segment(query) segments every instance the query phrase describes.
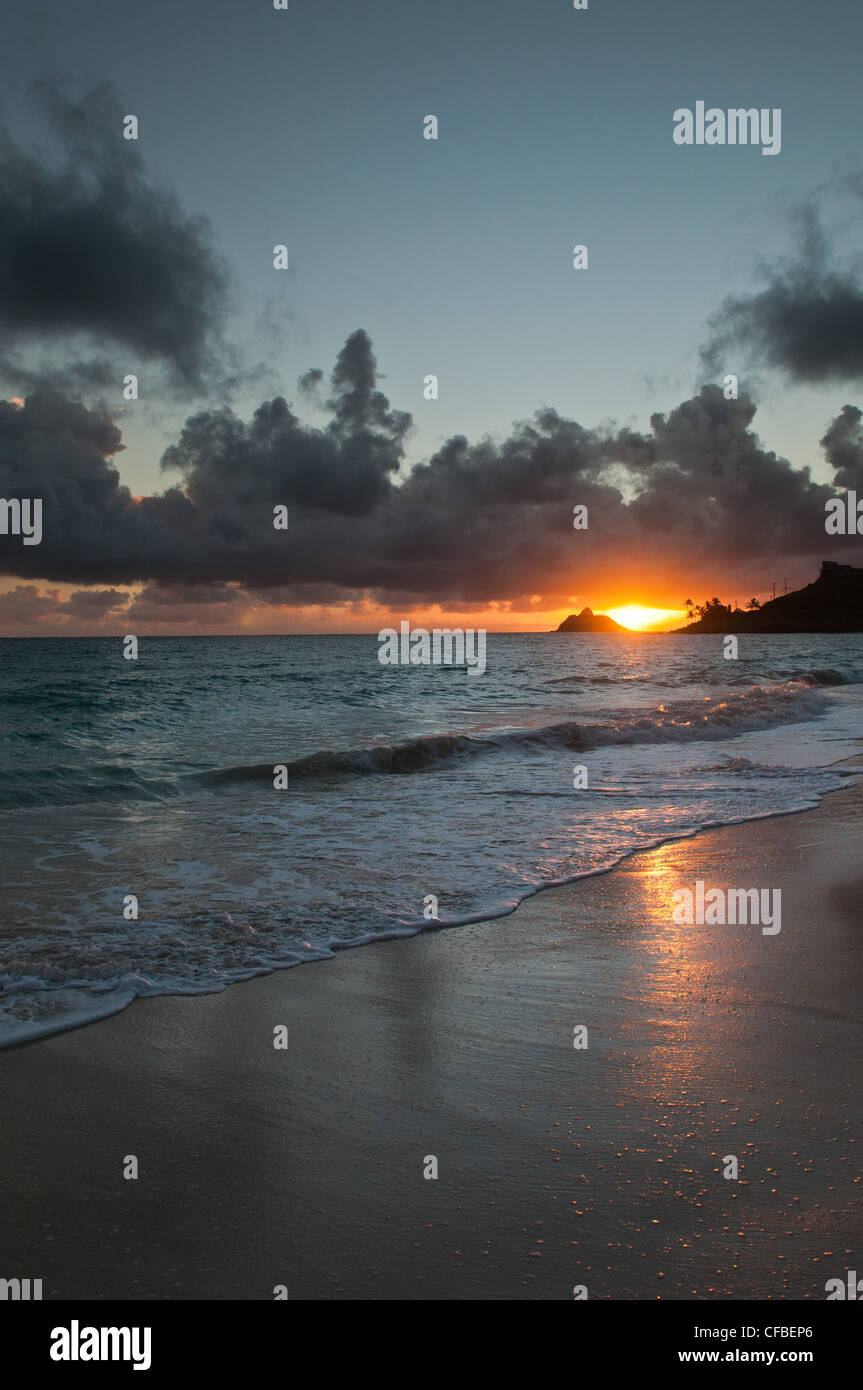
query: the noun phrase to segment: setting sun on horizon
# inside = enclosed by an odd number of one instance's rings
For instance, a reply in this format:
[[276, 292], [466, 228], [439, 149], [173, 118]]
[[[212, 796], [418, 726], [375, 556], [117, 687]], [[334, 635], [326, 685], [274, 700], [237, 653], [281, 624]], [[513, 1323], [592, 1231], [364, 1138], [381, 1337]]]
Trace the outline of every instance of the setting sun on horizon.
[[634, 630], [661, 630], [666, 627], [681, 625], [686, 622], [687, 615], [684, 609], [668, 609], [652, 607], [633, 603], [605, 610], [606, 614], [616, 622], [627, 628]]

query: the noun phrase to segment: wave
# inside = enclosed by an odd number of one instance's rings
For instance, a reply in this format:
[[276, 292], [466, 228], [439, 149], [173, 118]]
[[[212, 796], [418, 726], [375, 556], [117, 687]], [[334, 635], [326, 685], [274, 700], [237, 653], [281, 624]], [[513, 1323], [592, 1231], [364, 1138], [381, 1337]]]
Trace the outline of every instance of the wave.
[[81, 768], [62, 765], [13, 769], [5, 774], [0, 791], [0, 809], [79, 804], [152, 802], [209, 788], [214, 791], [262, 780], [272, 781], [274, 765], [286, 766], [290, 778], [321, 785], [348, 777], [406, 775], [431, 771], [462, 761], [502, 753], [512, 755], [556, 747], [582, 753], [606, 746], [716, 740], [821, 716], [828, 707], [828, 697], [819, 693], [821, 689], [855, 682], [852, 677], [830, 668], [800, 672], [776, 686], [756, 686], [740, 694], [662, 704], [647, 713], [629, 710], [611, 711], [610, 721], [565, 720], [553, 724], [477, 734], [441, 733], [347, 750], [321, 750], [298, 758], [180, 773], [170, 777], [148, 776], [125, 764], [104, 763]]
[[[568, 721], [477, 736], [464, 734], [422, 736], [396, 744], [385, 744], [350, 750], [323, 750], [284, 764], [291, 778], [325, 780], [352, 776], [407, 774], [427, 771], [459, 761], [499, 753], [512, 753], [558, 747], [582, 753], [606, 746], [721, 739], [735, 735], [818, 717], [829, 707], [826, 699], [810, 688], [814, 683], [797, 680], [773, 687], [756, 687], [748, 692], [718, 700], [678, 702], [647, 715], [624, 712], [611, 724]], [[273, 777], [273, 763], [217, 769], [190, 777], [216, 787]]]
[[[648, 683], [654, 687], [664, 688], [697, 683], [717, 686], [726, 684], [726, 680], [720, 680], [714, 668], [706, 667], [697, 671], [689, 670], [676, 679], [663, 679], [650, 672], [630, 673], [615, 675], [589, 674], [574, 674], [546, 679], [542, 684], [551, 686], [568, 685], [616, 685], [634, 683]], [[830, 668], [818, 668], [790, 672], [777, 670], [768, 670], [759, 674], [775, 682], [799, 682], [808, 686], [818, 688], [863, 683], [863, 670], [845, 672]]]
[[825, 687], [863, 683], [863, 671], [856, 670], [849, 673], [838, 671], [833, 668], [819, 668], [819, 669], [796, 672], [786, 679], [793, 681], [797, 681], [813, 687]]
[[177, 786], [171, 780], [146, 777], [126, 765], [108, 763], [82, 767], [73, 767], [60, 764], [41, 767], [16, 767], [4, 770], [0, 784], [0, 809], [20, 809], [43, 806], [70, 806], [85, 803], [115, 803], [159, 801], [179, 794]]
[[[220, 992], [233, 983], [334, 956], [336, 952], [432, 930], [490, 921], [512, 914], [525, 899], [555, 886], [607, 873], [635, 853], [696, 836], [702, 830], [789, 814], [816, 806], [824, 793], [842, 785], [843, 774], [825, 771], [806, 787], [796, 785], [782, 803], [756, 810], [750, 805], [717, 815], [684, 815], [679, 824], [642, 831], [636, 828], [627, 843], [607, 847], [599, 854], [541, 879], [532, 872], [492, 890], [476, 902], [432, 917], [376, 905], [376, 910], [357, 913], [353, 899], [341, 903], [341, 920], [333, 921], [321, 910], [296, 923], [278, 907], [234, 917], [224, 911], [198, 910], [136, 923], [131, 937], [113, 931], [105, 936], [64, 939], [64, 960], [58, 961], [41, 939], [2, 943], [8, 960], [0, 962], [0, 1050], [95, 1021], [122, 1010], [138, 998], [166, 995], [194, 996]], [[790, 775], [790, 770], [764, 769], [741, 757], [718, 769], [726, 772], [732, 763], [779, 775]]]

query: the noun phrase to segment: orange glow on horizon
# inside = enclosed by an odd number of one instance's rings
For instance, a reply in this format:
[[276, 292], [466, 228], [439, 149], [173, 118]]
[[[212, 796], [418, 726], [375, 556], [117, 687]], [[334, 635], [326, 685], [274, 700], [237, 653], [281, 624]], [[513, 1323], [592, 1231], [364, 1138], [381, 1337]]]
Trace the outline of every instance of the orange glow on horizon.
[[624, 627], [634, 630], [657, 630], [686, 623], [686, 612], [682, 609], [668, 609], [652, 607], [632, 603], [605, 610], [607, 615]]
[[[147, 583], [132, 583], [121, 586], [128, 599], [110, 610], [102, 618], [65, 606], [73, 593], [99, 587], [66, 583], [57, 588], [43, 580], [25, 583], [0, 579], [0, 597], [11, 598], [18, 589], [23, 589], [22, 600], [57, 593], [60, 601], [55, 610], [50, 605], [38, 614], [39, 635], [92, 635], [128, 631], [130, 608], [139, 631], [152, 635], [309, 634], [375, 634], [384, 627], [397, 627], [406, 618], [413, 627], [485, 628], [489, 633], [553, 633], [567, 616], [590, 606], [596, 614], [605, 613], [631, 631], [655, 632], [683, 626], [687, 620], [684, 610], [626, 602], [603, 608], [601, 597], [588, 591], [568, 597], [565, 607], [537, 604], [515, 606], [506, 601], [492, 601], [476, 607], [405, 603], [396, 609], [367, 598], [319, 605], [267, 602], [235, 585], [241, 595], [235, 604], [196, 603], [194, 595], [185, 596], [174, 611], [169, 603], [147, 604]], [[21, 635], [21, 625], [11, 621], [0, 624], [1, 635]], [[135, 611], [134, 604], [143, 595], [145, 612]], [[132, 505], [140, 505], [144, 498], [131, 497]]]

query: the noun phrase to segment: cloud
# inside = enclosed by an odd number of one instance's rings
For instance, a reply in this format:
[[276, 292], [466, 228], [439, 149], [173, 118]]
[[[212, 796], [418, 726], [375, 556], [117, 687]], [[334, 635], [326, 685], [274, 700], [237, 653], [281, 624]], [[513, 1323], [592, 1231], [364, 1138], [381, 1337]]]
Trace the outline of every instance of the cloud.
[[126, 612], [126, 618], [130, 633], [143, 627], [165, 624], [193, 624], [197, 626], [216, 626], [240, 622], [243, 609], [249, 607], [249, 599], [242, 589], [221, 585], [181, 585], [166, 586], [152, 582], [138, 593]]
[[299, 389], [302, 396], [316, 405], [320, 405], [319, 387], [324, 375], [321, 369], [312, 368], [300, 377], [298, 384]]
[[0, 630], [8, 634], [35, 627], [60, 635], [145, 633], [183, 625], [210, 628], [240, 623], [244, 613], [256, 605], [256, 600], [240, 587], [201, 584], [166, 586], [151, 582], [135, 595], [125, 590], [87, 588], [74, 591], [64, 598], [58, 588], [43, 588], [34, 584], [18, 584], [0, 595]]
[[[151, 182], [135, 143], [122, 138], [123, 110], [111, 85], [102, 83], [76, 102], [46, 82], [34, 84], [34, 91], [61, 148], [59, 166], [15, 144], [6, 130], [0, 136], [0, 368], [26, 390], [49, 382], [88, 389], [117, 384], [126, 371], [137, 373], [144, 364], [162, 365], [183, 389], [201, 390], [219, 355], [221, 326], [226, 304], [227, 273], [211, 244], [208, 222], [185, 213], [174, 195]], [[123, 351], [121, 371], [106, 346]]]
[[327, 406], [333, 418], [325, 429], [310, 429], [301, 423], [282, 397], [261, 404], [247, 426], [228, 409], [201, 412], [188, 419], [179, 439], [163, 456], [162, 468], [182, 473], [187, 496], [225, 540], [241, 539], [236, 519], [244, 513], [261, 517], [266, 509], [271, 523], [275, 504], [317, 507], [348, 515], [367, 514], [387, 496], [403, 456], [403, 440], [413, 421], [408, 413], [391, 411], [386, 397], [376, 389], [376, 364], [369, 336], [360, 329], [349, 337], [335, 364]]
[[53, 627], [58, 624], [81, 624], [89, 630], [107, 617], [124, 609], [129, 599], [129, 594], [125, 591], [84, 589], [74, 592], [66, 599], [62, 598], [58, 589], [49, 589], [43, 592], [37, 585], [19, 585], [0, 595], [0, 624], [3, 628], [30, 627], [45, 622]]
[[99, 619], [118, 610], [125, 609], [129, 600], [129, 592], [112, 589], [87, 589], [76, 591], [69, 595], [68, 600], [60, 605], [66, 615], [71, 618], [84, 620]]
[[[18, 536], [0, 537], [0, 568], [10, 576], [86, 584], [148, 583], [129, 611], [139, 621], [162, 621], [173, 604], [180, 621], [240, 622], [243, 604], [300, 605], [367, 600], [374, 603], [531, 606], [533, 595], [560, 606], [597, 574], [688, 576], [705, 565], [756, 578], [769, 557], [797, 558], [807, 568], [825, 553], [824, 504], [835, 490], [763, 447], [753, 427], [756, 407], [746, 395], [730, 401], [712, 384], [668, 413], [652, 416], [649, 431], [586, 427], [547, 408], [515, 426], [504, 440], [451, 438], [428, 460], [399, 475], [411, 416], [393, 409], [380, 391], [372, 343], [361, 329], [348, 338], [329, 380], [329, 421], [320, 429], [303, 424], [282, 397], [262, 403], [247, 422], [225, 409], [193, 414], [162, 462], [180, 481], [159, 494], [135, 500], [111, 461], [123, 444], [111, 417], [48, 390], [28, 397], [23, 407], [0, 402], [0, 495], [44, 498], [42, 545], [25, 547]], [[848, 405], [824, 435], [824, 449], [841, 486], [860, 464], [860, 411]], [[589, 529], [573, 531], [575, 505], [588, 506]], [[273, 528], [273, 507], [289, 507], [289, 530]]]
[[863, 411], [851, 405], [845, 405], [839, 415], [831, 424], [820, 442], [827, 459], [835, 471], [835, 482], [838, 487], [863, 490], [863, 429], [861, 423]]
[[[863, 278], [857, 265], [839, 266], [812, 202], [798, 207], [793, 216], [798, 229], [797, 253], [775, 265], [761, 268], [766, 286], [756, 294], [727, 297], [710, 323], [710, 338], [700, 352], [705, 368], [714, 376], [724, 365], [735, 371], [734, 361], [781, 370], [794, 382], [812, 384], [863, 380]], [[857, 191], [855, 182], [843, 180], [845, 190]]]

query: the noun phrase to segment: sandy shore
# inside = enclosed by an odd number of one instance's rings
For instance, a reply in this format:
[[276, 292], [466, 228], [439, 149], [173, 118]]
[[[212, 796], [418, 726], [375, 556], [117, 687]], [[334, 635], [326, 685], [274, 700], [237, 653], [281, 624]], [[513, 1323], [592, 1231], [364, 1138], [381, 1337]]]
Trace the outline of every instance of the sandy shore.
[[[5, 1052], [0, 1059], [4, 1183], [0, 1275], [43, 1278], [46, 1298], [269, 1298], [283, 1284], [292, 1298], [570, 1299], [577, 1284], [593, 1298], [824, 1298], [824, 1282], [863, 1261], [860, 1076], [863, 1072], [863, 932], [859, 862], [863, 804], [860, 782], [806, 813], [717, 830], [635, 856], [612, 873], [540, 894], [507, 919], [381, 944], [233, 987], [222, 995], [142, 1001], [104, 1022]], [[699, 879], [711, 885], [782, 888], [782, 932], [768, 937], [752, 926], [674, 926], [670, 895]], [[288, 1025], [290, 1049], [274, 1050], [273, 1029]], [[723, 1158], [739, 1158], [739, 1181], [722, 1177]], [[588, 1026], [588, 1050], [573, 1049], [573, 1027]], [[122, 1178], [126, 1155], [139, 1159], [138, 1181]], [[439, 1161], [437, 1181], [422, 1178], [428, 1155]]]

